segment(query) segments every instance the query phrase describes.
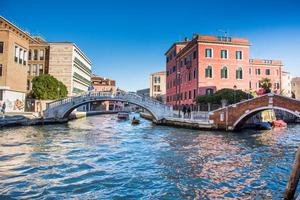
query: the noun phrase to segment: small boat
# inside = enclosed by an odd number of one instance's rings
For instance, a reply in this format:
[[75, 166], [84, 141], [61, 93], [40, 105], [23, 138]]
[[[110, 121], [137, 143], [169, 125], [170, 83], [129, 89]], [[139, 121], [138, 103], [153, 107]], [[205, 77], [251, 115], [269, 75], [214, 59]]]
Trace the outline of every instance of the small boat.
[[135, 125], [140, 124], [140, 120], [139, 120], [135, 118], [133, 118], [132, 121], [132, 125]]
[[272, 127], [270, 123], [268, 122], [258, 122], [256, 123], [255, 124], [255, 128], [258, 130], [268, 130], [272, 129]]
[[274, 120], [273, 122], [272, 120], [272, 125], [275, 127], [287, 127], [287, 124], [282, 120]]
[[129, 113], [127, 112], [118, 112], [118, 119], [124, 120], [128, 120], [129, 118]]

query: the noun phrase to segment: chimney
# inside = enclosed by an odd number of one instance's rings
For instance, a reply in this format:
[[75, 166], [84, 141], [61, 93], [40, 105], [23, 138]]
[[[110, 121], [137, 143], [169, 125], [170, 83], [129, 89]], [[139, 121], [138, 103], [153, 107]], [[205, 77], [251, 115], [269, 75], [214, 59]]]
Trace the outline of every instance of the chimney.
[[186, 36], [184, 39], [185, 42], [188, 42], [189, 40], [188, 36], [187, 38]]

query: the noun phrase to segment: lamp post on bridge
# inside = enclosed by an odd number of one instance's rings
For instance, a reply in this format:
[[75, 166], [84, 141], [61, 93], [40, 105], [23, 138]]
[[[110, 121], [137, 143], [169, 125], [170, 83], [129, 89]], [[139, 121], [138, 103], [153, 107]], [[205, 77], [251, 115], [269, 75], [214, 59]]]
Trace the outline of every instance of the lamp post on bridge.
[[234, 105], [236, 102], [236, 92], [237, 86], [235, 85], [233, 86], [234, 92]]

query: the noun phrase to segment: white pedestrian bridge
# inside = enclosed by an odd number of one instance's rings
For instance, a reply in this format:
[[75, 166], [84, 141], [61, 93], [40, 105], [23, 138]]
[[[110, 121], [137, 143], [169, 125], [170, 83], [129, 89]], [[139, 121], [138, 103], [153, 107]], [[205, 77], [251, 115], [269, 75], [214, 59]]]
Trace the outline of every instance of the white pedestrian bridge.
[[127, 102], [141, 107], [148, 111], [153, 116], [156, 121], [158, 121], [170, 116], [173, 116], [173, 111], [171, 107], [156, 100], [148, 97], [142, 96], [132, 92], [118, 92], [120, 91], [114, 93], [110, 92], [90, 92], [77, 96], [67, 98], [63, 99], [53, 102], [47, 104], [47, 108], [44, 112], [44, 119], [54, 119], [58, 120], [65, 119], [69, 116], [72, 111], [81, 106], [93, 102], [106, 101], [110, 101]]

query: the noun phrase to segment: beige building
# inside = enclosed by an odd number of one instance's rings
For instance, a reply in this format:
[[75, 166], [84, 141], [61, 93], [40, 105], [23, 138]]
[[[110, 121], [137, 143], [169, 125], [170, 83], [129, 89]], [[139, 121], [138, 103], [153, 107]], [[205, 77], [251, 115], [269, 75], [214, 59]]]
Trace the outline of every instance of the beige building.
[[[91, 79], [92, 85], [92, 87], [94, 91], [105, 92], [116, 92], [117, 88], [116, 87], [116, 82], [117, 81], [106, 78], [95, 75], [92, 75]], [[91, 110], [112, 110], [114, 109], [116, 105], [115, 102], [112, 102], [106, 101], [104, 102], [95, 102], [91, 103], [91, 107], [90, 105]]]
[[0, 16], [0, 101], [1, 103], [5, 102], [7, 112], [13, 112], [24, 111], [25, 99], [27, 88], [26, 89], [27, 81], [27, 76], [28, 54], [31, 43], [32, 44], [38, 43], [38, 41], [22, 30], [4, 18]]
[[282, 89], [281, 94], [285, 96], [290, 97], [292, 96], [292, 84], [291, 86], [292, 77], [290, 73], [288, 72], [283, 71], [282, 73], [281, 86]]
[[117, 81], [106, 78], [95, 75], [92, 75], [91, 79], [92, 83], [93, 90], [96, 91], [106, 91], [115, 92], [117, 88], [116, 87], [116, 82]]
[[164, 71], [160, 71], [162, 72], [157, 72], [150, 75], [150, 97], [156, 98], [160, 96], [164, 99], [163, 100], [165, 99], [166, 89], [166, 72]]
[[91, 85], [91, 67], [92, 63], [88, 58], [74, 43], [68, 42], [49, 42], [49, 68], [48, 73], [53, 76], [57, 79], [65, 84], [68, 90], [68, 95], [71, 96], [79, 94], [88, 91]]
[[294, 78], [293, 78], [291, 83], [292, 91], [292, 97], [296, 98], [296, 99], [300, 100], [300, 77], [296, 77]]
[[44, 74], [48, 74], [49, 70], [49, 44], [43, 39], [39, 37], [35, 37], [35, 39], [40, 43], [34, 43], [29, 45], [28, 59], [27, 82], [27, 92], [30, 92], [32, 89], [32, 79], [37, 76]]

